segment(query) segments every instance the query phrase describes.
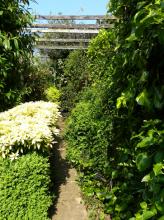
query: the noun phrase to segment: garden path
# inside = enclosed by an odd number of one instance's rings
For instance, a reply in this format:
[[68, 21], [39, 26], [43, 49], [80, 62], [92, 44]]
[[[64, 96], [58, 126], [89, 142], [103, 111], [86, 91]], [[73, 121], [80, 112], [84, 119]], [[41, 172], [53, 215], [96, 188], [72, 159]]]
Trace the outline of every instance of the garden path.
[[[53, 210], [51, 210], [52, 214], [52, 220], [88, 220], [87, 213], [86, 209], [82, 200], [80, 191], [79, 187], [76, 182], [77, 174], [75, 170], [69, 166], [65, 159], [66, 153], [66, 148], [65, 144], [63, 140], [61, 140], [60, 145], [59, 143], [58, 149], [55, 150], [54, 155], [54, 173], [55, 191], [55, 195], [57, 195], [57, 197], [54, 203]], [[64, 122], [61, 120], [59, 124], [61, 130], [63, 130]]]

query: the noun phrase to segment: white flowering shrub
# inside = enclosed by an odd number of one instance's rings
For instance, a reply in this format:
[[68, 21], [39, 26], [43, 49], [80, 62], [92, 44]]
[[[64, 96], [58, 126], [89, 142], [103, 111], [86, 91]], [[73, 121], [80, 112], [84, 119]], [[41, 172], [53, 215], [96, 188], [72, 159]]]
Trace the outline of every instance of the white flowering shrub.
[[44, 151], [51, 147], [56, 140], [54, 140], [55, 136], [59, 134], [59, 130], [55, 127], [58, 119], [60, 115], [57, 104], [49, 102], [39, 101], [37, 102], [30, 102], [22, 104], [7, 111], [0, 113], [0, 155], [4, 158], [8, 156], [12, 159], [15, 159], [27, 149], [40, 149]]

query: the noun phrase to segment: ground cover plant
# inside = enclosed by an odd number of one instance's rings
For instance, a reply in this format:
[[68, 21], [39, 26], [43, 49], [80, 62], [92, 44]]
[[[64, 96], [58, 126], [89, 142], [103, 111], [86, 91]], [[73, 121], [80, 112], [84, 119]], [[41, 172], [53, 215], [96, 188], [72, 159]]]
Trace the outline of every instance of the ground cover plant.
[[34, 152], [24, 155], [16, 160], [11, 161], [8, 157], [7, 159], [0, 158], [0, 219], [3, 220], [24, 220], [29, 219], [34, 220], [48, 220], [48, 210], [51, 204], [52, 200], [49, 190], [50, 181], [50, 177], [49, 172], [50, 174], [48, 158], [42, 157], [44, 156], [38, 154]]
[[164, 167], [164, 156], [163, 152], [164, 142], [164, 125], [163, 121], [164, 93], [163, 71], [164, 39], [164, 9], [162, 1], [123, 1], [111, 0], [109, 6], [109, 10], [118, 18], [113, 29], [108, 31], [102, 31], [91, 43], [88, 50], [89, 67], [92, 86], [84, 91], [83, 96], [72, 112], [68, 122], [66, 133], [66, 138], [68, 142], [68, 148], [67, 152], [68, 158], [77, 169], [80, 175], [79, 182], [83, 192], [88, 201], [96, 201], [100, 209], [98, 215], [98, 219], [104, 219], [102, 212], [108, 215], [114, 220], [134, 220], [144, 220], [148, 219], [157, 220], [162, 220], [164, 217], [164, 193], [163, 189]]

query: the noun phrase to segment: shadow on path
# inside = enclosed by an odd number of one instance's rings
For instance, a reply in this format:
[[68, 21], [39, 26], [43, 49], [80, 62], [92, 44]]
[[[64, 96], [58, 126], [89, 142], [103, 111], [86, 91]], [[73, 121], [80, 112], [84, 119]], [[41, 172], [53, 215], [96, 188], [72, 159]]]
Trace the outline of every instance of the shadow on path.
[[56, 212], [57, 211], [56, 206], [58, 202], [58, 199], [60, 195], [61, 190], [60, 189], [61, 185], [68, 183], [67, 182], [67, 178], [69, 178], [69, 169], [70, 169], [69, 165], [64, 157], [65, 157], [64, 143], [62, 139], [62, 138], [58, 140], [58, 143], [60, 143], [51, 150], [50, 159], [51, 178], [51, 181], [53, 185], [51, 187], [51, 191], [54, 197], [53, 204], [50, 208], [49, 211], [49, 217], [52, 218], [52, 217]]

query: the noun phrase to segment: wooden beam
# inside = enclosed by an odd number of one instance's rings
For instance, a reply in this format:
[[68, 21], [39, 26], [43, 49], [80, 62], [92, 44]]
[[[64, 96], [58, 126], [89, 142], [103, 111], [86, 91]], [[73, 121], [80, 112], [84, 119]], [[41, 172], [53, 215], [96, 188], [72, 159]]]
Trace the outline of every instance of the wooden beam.
[[67, 16], [61, 15], [50, 16], [44, 15], [37, 15], [36, 14], [35, 19], [50, 20], [114, 20], [116, 19], [115, 16], [109, 15], [103, 16], [105, 15], [80, 15], [82, 16], [68, 15]]
[[61, 39], [53, 39], [43, 38], [39, 38], [35, 40], [38, 42], [54, 42], [69, 43], [79, 43], [82, 42], [87, 43], [92, 39], [63, 39], [65, 38]]
[[36, 45], [35, 47], [39, 49], [50, 50], [68, 50], [83, 49], [87, 49], [87, 47], [77, 46], [50, 46]]
[[35, 56], [36, 58], [45, 59], [50, 59], [50, 57], [48, 56]]
[[39, 29], [31, 28], [33, 29], [29, 29], [27, 30], [31, 30], [32, 33], [73, 33], [86, 34], [84, 33], [93, 34], [98, 34], [99, 32], [99, 30], [87, 30], [83, 29], [85, 30], [75, 29]]
[[106, 29], [112, 27], [112, 25], [110, 24], [99, 25], [97, 24], [68, 24], [70, 25], [62, 24], [34, 24], [33, 23], [32, 28], [44, 28], [59, 29], [100, 29], [104, 28]]

